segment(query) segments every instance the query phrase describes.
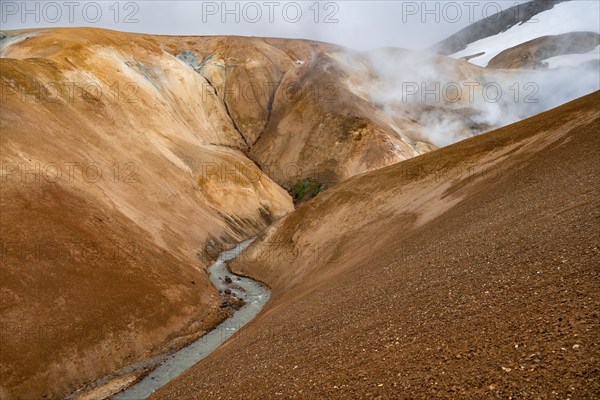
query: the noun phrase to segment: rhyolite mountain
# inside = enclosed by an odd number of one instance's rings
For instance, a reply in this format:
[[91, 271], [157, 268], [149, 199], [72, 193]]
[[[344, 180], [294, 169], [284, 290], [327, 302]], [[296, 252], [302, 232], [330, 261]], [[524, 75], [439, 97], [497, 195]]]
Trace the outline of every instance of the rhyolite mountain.
[[[136, 379], [144, 368], [125, 368], [191, 342], [227, 316], [205, 269], [221, 250], [257, 234], [295, 210], [289, 191], [302, 180], [316, 180], [329, 190], [357, 176], [390, 166], [549, 108], [550, 103], [517, 103], [508, 95], [500, 101], [470, 100], [467, 90], [449, 96], [423, 96], [423, 89], [450, 84], [507, 82], [507, 87], [519, 79], [514, 71], [494, 70], [438, 54], [390, 49], [361, 53], [333, 45], [305, 40], [229, 37], [180, 37], [125, 33], [99, 29], [75, 28], [2, 32], [0, 43], [0, 82], [3, 88], [0, 114], [1, 184], [0, 193], [2, 264], [0, 269], [1, 321], [0, 398], [62, 398], [109, 375], [123, 377], [123, 385]], [[595, 90], [592, 83], [555, 100], [558, 104]], [[541, 87], [541, 100], [552, 87]]]

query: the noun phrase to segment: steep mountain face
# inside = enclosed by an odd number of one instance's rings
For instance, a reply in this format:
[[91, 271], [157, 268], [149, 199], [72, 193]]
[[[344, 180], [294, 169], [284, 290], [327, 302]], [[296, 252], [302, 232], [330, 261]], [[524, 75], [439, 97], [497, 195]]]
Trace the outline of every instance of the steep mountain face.
[[318, 196], [267, 229], [232, 266], [234, 271], [256, 277], [273, 287], [273, 302], [260, 316], [219, 350], [159, 391], [153, 399], [263, 398], [275, 395], [285, 398], [396, 398], [593, 397], [597, 387], [598, 331], [594, 328], [600, 303], [597, 268], [599, 231], [595, 220], [600, 214], [598, 160], [600, 156], [600, 91], [559, 108], [518, 123], [346, 181]]
[[[342, 70], [336, 59], [345, 57], [349, 50], [322, 43], [276, 39], [257, 39], [230, 37], [213, 37], [209, 38], [191, 38], [186, 41], [161, 37], [169, 53], [195, 60], [189, 64], [199, 74], [204, 77], [223, 102], [235, 126], [243, 136], [248, 154], [273, 180], [286, 187], [303, 178], [317, 178], [333, 185], [356, 174], [386, 166], [418, 154], [381, 118], [379, 111], [355, 93], [339, 78], [350, 73]], [[353, 61], [364, 65], [370, 75], [357, 78], [374, 80], [363, 56], [355, 53]]]
[[[432, 50], [455, 58], [464, 59], [476, 65], [492, 68], [528, 68], [545, 65], [542, 61], [555, 57], [564, 57], [559, 65], [578, 66], [587, 61], [600, 59], [600, 53], [596, 39], [600, 29], [598, 25], [598, 16], [600, 12], [600, 6], [597, 2], [573, 0], [569, 1], [545, 1], [539, 0], [517, 5], [494, 15], [489, 16], [467, 27], [433, 46]], [[585, 43], [580, 42], [586, 34]], [[589, 54], [582, 59], [580, 54]]]
[[[274, 172], [273, 178], [282, 185], [288, 185], [297, 179], [313, 177], [330, 186], [361, 173], [377, 169], [419, 155], [412, 146], [415, 136], [405, 141], [390, 125], [390, 121], [372, 103], [369, 99], [358, 96], [350, 85], [341, 79], [351, 76], [364, 80], [363, 84], [370, 85], [374, 80], [345, 70], [335, 58], [344, 56], [343, 51], [332, 54], [319, 54], [292, 73], [288, 74], [282, 82], [283, 90], [279, 90], [274, 100], [272, 116], [262, 135], [250, 152], [250, 157], [256, 160], [264, 171]], [[355, 62], [364, 63], [363, 57], [355, 56]]]
[[536, 0], [521, 4], [516, 5], [496, 14], [490, 15], [476, 22], [447, 38], [432, 46], [432, 50], [439, 52], [440, 54], [449, 55], [463, 51], [471, 44], [480, 40], [498, 35], [510, 30], [512, 28], [528, 22], [533, 19], [540, 13], [553, 9], [555, 5], [570, 0], [552, 0], [548, 1], [540, 0]]
[[188, 342], [223, 318], [218, 295], [204, 270], [220, 248], [250, 237], [293, 209], [292, 198], [242, 153], [245, 144], [216, 94], [199, 95], [205, 80], [183, 63], [162, 51], [154, 39], [113, 33], [105, 35], [91, 29], [27, 34], [29, 38], [4, 48], [0, 64], [3, 95], [0, 120], [2, 169], [0, 234], [2, 239], [1, 289], [2, 355], [0, 362], [0, 398], [61, 398], [85, 384], [134, 362]]

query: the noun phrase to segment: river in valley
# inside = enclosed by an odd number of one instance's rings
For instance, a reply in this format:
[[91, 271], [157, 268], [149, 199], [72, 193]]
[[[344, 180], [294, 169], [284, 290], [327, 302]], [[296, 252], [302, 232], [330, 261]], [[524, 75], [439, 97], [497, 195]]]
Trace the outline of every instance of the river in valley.
[[227, 269], [227, 263], [237, 257], [252, 241], [251, 239], [240, 244], [230, 250], [223, 252], [209, 268], [210, 278], [214, 285], [221, 291], [227, 291], [244, 301], [244, 305], [214, 329], [186, 347], [171, 355], [152, 372], [141, 381], [113, 397], [114, 400], [138, 400], [147, 398], [154, 392], [181, 374], [215, 350], [258, 314], [269, 300], [270, 292], [266, 287], [251, 279], [233, 274]]

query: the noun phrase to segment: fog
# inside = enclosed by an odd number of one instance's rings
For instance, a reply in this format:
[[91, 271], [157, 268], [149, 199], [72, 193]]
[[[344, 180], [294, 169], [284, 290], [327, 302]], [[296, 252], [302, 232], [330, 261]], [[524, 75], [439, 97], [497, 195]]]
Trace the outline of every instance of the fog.
[[491, 70], [467, 64], [427, 52], [382, 50], [365, 54], [379, 79], [378, 83], [370, 86], [369, 94], [372, 101], [380, 106], [392, 118], [397, 119], [407, 115], [416, 119], [424, 128], [422, 132], [424, 139], [437, 146], [445, 146], [470, 136], [503, 126], [546, 111], [600, 89], [600, 64], [596, 61], [588, 62], [580, 66], [529, 70]]
[[474, 22], [523, 1], [503, 1], [451, 2], [450, 6], [445, 2], [399, 1], [319, 1], [311, 0], [281, 1], [230, 1], [172, 0], [99, 1], [55, 2], [46, 2], [34, 0], [0, 0], [1, 29], [8, 30], [49, 27], [76, 27], [81, 26], [103, 28], [132, 32], [174, 35], [230, 35], [299, 38], [317, 40], [341, 45], [355, 50], [370, 50], [388, 46], [415, 49], [426, 48]]

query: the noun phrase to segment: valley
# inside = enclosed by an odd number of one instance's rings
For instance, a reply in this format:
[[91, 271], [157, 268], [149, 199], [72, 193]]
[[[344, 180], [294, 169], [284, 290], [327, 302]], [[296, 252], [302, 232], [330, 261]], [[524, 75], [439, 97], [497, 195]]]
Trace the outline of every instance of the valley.
[[422, 51], [384, 46], [362, 51], [311, 39], [246, 36], [204, 36], [134, 33], [96, 27], [38, 27], [0, 31], [0, 400], [77, 399], [310, 399], [598, 398], [598, 356], [600, 169], [600, 31], [596, 3], [577, 1], [533, 1], [472, 24]]

